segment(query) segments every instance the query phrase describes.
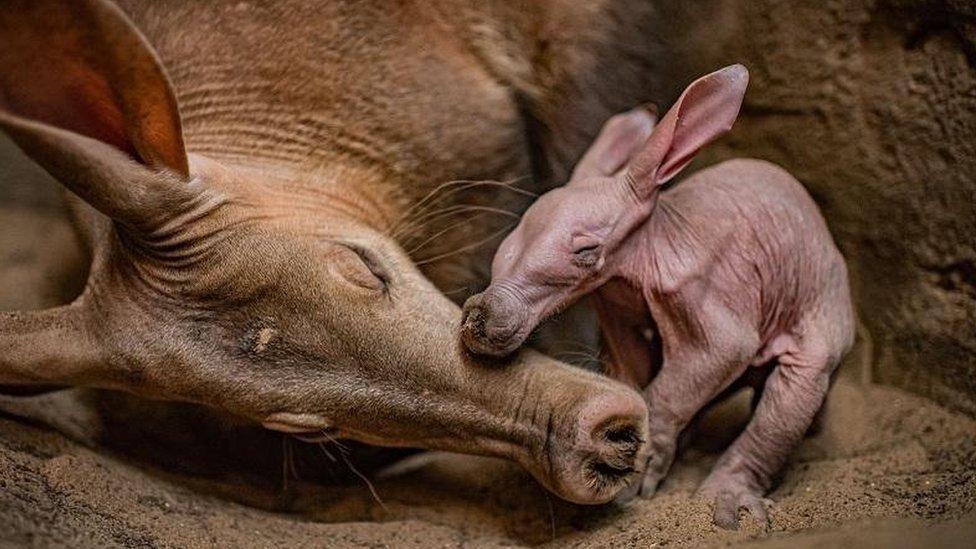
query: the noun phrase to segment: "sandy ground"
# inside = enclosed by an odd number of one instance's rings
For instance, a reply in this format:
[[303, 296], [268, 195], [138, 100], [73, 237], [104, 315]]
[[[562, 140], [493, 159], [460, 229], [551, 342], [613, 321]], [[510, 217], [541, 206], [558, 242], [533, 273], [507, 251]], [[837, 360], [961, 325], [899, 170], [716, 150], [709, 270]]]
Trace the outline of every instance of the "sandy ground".
[[[717, 442], [731, 433], [727, 420], [707, 425], [686, 450], [659, 495], [624, 507], [587, 508], [569, 505], [551, 498], [518, 468], [502, 461], [447, 454], [423, 454], [406, 459], [393, 469], [371, 475], [378, 500], [361, 481], [330, 486], [298, 480], [288, 471], [289, 485], [260, 489], [249, 483], [217, 482], [172, 473], [80, 446], [51, 431], [0, 419], [0, 540], [14, 546], [226, 546], [259, 547], [316, 545], [340, 547], [502, 547], [541, 545], [583, 547], [725, 544], [763, 539], [770, 544], [801, 542], [843, 546], [870, 533], [871, 546], [972, 546], [976, 532], [976, 422], [899, 391], [881, 387], [859, 387], [847, 380], [835, 386], [824, 430], [804, 443], [774, 494], [771, 532], [764, 533], [747, 521], [739, 532], [722, 531], [711, 524], [709, 504], [694, 497], [692, 492], [716, 457]], [[738, 414], [727, 409], [715, 412], [727, 419]], [[260, 508], [289, 508], [288, 513], [267, 511]], [[341, 449], [331, 446], [325, 449], [336, 458]], [[321, 453], [321, 467], [329, 466], [329, 457]], [[180, 450], [161, 446], [160, 452]]]
[[[657, 497], [622, 507], [583, 508], [556, 501], [514, 465], [495, 460], [445, 454], [419, 454], [380, 472], [355, 450], [349, 460], [371, 478], [376, 497], [346, 464], [341, 448], [308, 446], [233, 426], [220, 430], [199, 419], [200, 411], [149, 415], [117, 398], [102, 395], [78, 421], [101, 425], [103, 446], [93, 450], [46, 428], [0, 415], [0, 546], [142, 547], [168, 546], [491, 547], [535, 546], [598, 547], [729, 544], [848, 546], [973, 546], [976, 532], [976, 421], [897, 390], [864, 384], [845, 375], [833, 390], [823, 431], [803, 443], [773, 494], [772, 529], [766, 534], [747, 521], [739, 532], [722, 531], [711, 524], [709, 504], [693, 497], [694, 489], [743, 420], [746, 393], [707, 415]], [[24, 184], [0, 186], [0, 309], [29, 308], [59, 303], [77, 289], [77, 278], [64, 274], [76, 270], [79, 259], [53, 194], [26, 192]], [[38, 175], [4, 161], [0, 145], [0, 182], [32, 180]], [[41, 411], [61, 417], [59, 410], [42, 402]]]

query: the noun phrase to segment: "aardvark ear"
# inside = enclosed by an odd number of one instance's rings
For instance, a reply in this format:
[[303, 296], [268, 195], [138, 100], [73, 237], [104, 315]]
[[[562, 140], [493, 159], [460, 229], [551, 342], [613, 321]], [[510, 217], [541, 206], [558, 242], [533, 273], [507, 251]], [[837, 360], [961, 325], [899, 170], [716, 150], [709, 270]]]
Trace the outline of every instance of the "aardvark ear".
[[595, 177], [609, 177], [614, 175], [625, 166], [634, 154], [638, 152], [651, 134], [657, 118], [657, 109], [652, 104], [614, 115], [603, 125], [598, 136], [577, 164], [570, 179], [570, 183]]
[[744, 66], [736, 64], [704, 76], [689, 85], [676, 102], [655, 128], [650, 137], [628, 167], [626, 178], [638, 197], [645, 199], [651, 196], [655, 190], [679, 173], [693, 158], [700, 149], [730, 130], [739, 112], [749, 79], [748, 71]]
[[4, 0], [0, 13], [0, 127], [33, 159], [67, 187], [104, 214], [136, 230], [159, 220], [165, 208], [185, 192], [189, 171], [177, 105], [170, 83], [154, 51], [122, 12], [107, 0]]

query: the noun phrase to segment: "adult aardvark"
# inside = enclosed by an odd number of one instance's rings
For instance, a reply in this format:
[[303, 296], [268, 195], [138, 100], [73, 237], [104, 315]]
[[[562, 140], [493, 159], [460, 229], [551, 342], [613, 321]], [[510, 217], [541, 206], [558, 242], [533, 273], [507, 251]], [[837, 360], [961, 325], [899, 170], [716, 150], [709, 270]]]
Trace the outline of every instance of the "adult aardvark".
[[500, 3], [426, 2], [124, 2], [122, 8], [103, 0], [0, 0], [0, 127], [23, 151], [71, 191], [72, 212], [93, 256], [87, 287], [74, 303], [48, 311], [0, 314], [0, 384], [11, 386], [84, 386], [123, 390], [143, 396], [207, 404], [294, 435], [346, 437], [380, 445], [436, 448], [508, 457], [526, 466], [542, 483], [566, 499], [588, 503], [608, 501], [637, 474], [646, 436], [646, 407], [637, 394], [622, 385], [525, 350], [506, 364], [486, 364], [471, 357], [456, 343], [460, 312], [424, 274], [445, 287], [480, 270], [472, 253], [428, 264], [423, 274], [402, 246], [410, 238], [430, 239], [445, 229], [443, 220], [426, 224], [413, 208], [440, 182], [453, 179], [505, 179], [531, 171], [559, 178], [612, 108], [600, 98], [639, 87], [598, 68], [600, 57], [628, 58], [606, 44], [623, 36], [607, 24], [633, 25], [637, 15], [610, 17], [617, 3], [540, 2], [524, 9]]

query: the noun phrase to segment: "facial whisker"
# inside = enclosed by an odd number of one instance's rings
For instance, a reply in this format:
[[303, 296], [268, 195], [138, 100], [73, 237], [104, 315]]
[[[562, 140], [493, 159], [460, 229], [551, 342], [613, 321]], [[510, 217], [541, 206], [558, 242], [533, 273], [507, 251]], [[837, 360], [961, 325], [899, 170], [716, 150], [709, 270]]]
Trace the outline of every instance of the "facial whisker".
[[425, 213], [410, 223], [410, 225], [404, 226], [403, 231], [398, 231], [390, 236], [395, 240], [400, 241], [412, 236], [428, 224], [439, 218], [454, 215], [460, 215], [475, 211], [493, 213], [510, 217], [516, 219], [520, 218], [519, 214], [506, 210], [492, 207], [467, 204], [457, 204], [437, 210]]
[[333, 462], [337, 462], [337, 460], [334, 455], [330, 452], [329, 452], [324, 443], [325, 442], [318, 442], [317, 444], [324, 454]]
[[441, 291], [439, 290], [432, 290], [414, 289], [411, 291], [416, 291], [422, 293], [426, 293], [436, 295], [451, 295], [466, 291], [469, 289], [467, 286], [463, 286], [454, 289]]
[[394, 233], [399, 224], [409, 219], [410, 216], [420, 207], [442, 190], [453, 185], [460, 185], [472, 183], [474, 181], [466, 180], [455, 180], [442, 183], [438, 185], [404, 212], [399, 221], [393, 225], [390, 231]]
[[347, 466], [349, 470], [362, 480], [375, 500], [381, 507], [385, 511], [389, 511], [382, 499], [380, 497], [375, 487], [371, 481], [352, 464], [344, 451], [340, 451], [340, 456]]
[[527, 174], [504, 182], [464, 180], [449, 181], [441, 184], [436, 187], [406, 211], [387, 231], [389, 237], [396, 239], [397, 235], [405, 225], [413, 225], [420, 217], [425, 216], [433, 203], [425, 204], [439, 192], [454, 185], [461, 185], [438, 197], [443, 200], [453, 195], [466, 190], [482, 186], [490, 186], [507, 190], [532, 198], [537, 198], [537, 194], [514, 185], [519, 182], [528, 179]]
[[571, 361], [574, 358], [583, 359], [580, 365], [589, 364], [599, 365], [603, 363], [599, 357], [583, 352], [563, 352], [554, 354], [554, 358], [561, 360]]
[[496, 239], [511, 230], [516, 225], [512, 224], [490, 235], [486, 238], [466, 246], [464, 246], [453, 251], [433, 256], [416, 262], [417, 267], [437, 261], [445, 259], [449, 257], [475, 249], [491, 241]]
[[443, 235], [452, 231], [460, 226], [469, 224], [485, 216], [485, 213], [483, 212], [470, 218], [467, 218], [449, 225], [421, 242], [407, 251], [407, 255], [412, 257], [425, 246]]
[[523, 175], [510, 180], [501, 182], [488, 180], [454, 180], [441, 183], [429, 192], [406, 211], [400, 219], [406, 219], [419, 207], [423, 206], [426, 202], [432, 198], [438, 193], [449, 187], [460, 185], [460, 187], [453, 189], [439, 198], [443, 199], [449, 196], [470, 188], [481, 186], [489, 186], [500, 187], [533, 198], [539, 197], [536, 193], [515, 186], [515, 184], [528, 179], [529, 175]]

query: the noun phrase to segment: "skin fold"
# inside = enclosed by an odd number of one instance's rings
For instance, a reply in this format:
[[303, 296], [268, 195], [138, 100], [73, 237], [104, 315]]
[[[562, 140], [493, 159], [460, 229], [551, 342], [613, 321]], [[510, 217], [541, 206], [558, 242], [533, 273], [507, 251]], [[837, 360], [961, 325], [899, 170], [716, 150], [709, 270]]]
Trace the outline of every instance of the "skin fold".
[[845, 264], [815, 203], [797, 181], [781, 168], [759, 160], [731, 160], [701, 171], [670, 187], [662, 187], [687, 165], [699, 149], [728, 130], [736, 118], [748, 81], [747, 69], [736, 64], [693, 82], [659, 123], [643, 108], [611, 118], [566, 185], [539, 198], [496, 252], [491, 286], [466, 302], [462, 340], [475, 352], [502, 356], [515, 350], [539, 321], [585, 294], [595, 293], [601, 326], [612, 358], [608, 373], [642, 389], [649, 406], [650, 451], [645, 476], [630, 489], [651, 496], [673, 462], [678, 435], [701, 409], [751, 369], [772, 366], [749, 425], [721, 457], [699, 491], [714, 501], [714, 520], [723, 527], [735, 528], [742, 508], [763, 524], [768, 523], [765, 495], [786, 459], [810, 426], [827, 393], [832, 372], [853, 342], [854, 325]]
[[[423, 273], [403, 243], [427, 239], [445, 228], [419, 222], [425, 202], [453, 173], [518, 175], [528, 169], [528, 151], [519, 102], [543, 105], [564, 83], [537, 76], [531, 64], [519, 65], [541, 39], [564, 44], [562, 36], [529, 35], [524, 29], [566, 28], [545, 23], [556, 3], [510, 13], [503, 3], [455, 10], [452, 3], [357, 3], [141, 2], [4, 0], [0, 9], [0, 129], [71, 192], [71, 209], [93, 257], [86, 289], [73, 304], [51, 310], [0, 314], [0, 385], [24, 388], [77, 386], [115, 389], [146, 397], [203, 404], [304, 439], [349, 438], [380, 445], [432, 448], [505, 457], [519, 462], [546, 486], [569, 501], [606, 503], [639, 475], [646, 461], [647, 409], [639, 394], [617, 381], [578, 370], [528, 349], [502, 361], [472, 356], [458, 341], [459, 309], [430, 281], [468, 280], [476, 270], [472, 260], [428, 261]], [[559, 18], [563, 26], [599, 20], [595, 13], [569, 4]], [[569, 139], [545, 149], [556, 157], [573, 148]], [[540, 106], [531, 110], [539, 120], [550, 111]], [[501, 20], [515, 31], [494, 33]], [[516, 36], [519, 46], [493, 37]]]

